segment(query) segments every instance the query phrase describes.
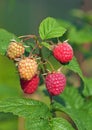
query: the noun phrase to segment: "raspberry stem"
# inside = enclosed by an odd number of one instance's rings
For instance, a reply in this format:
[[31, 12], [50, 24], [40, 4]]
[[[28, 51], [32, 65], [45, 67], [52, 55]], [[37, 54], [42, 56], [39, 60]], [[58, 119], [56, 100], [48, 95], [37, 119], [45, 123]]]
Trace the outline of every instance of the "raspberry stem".
[[50, 95], [50, 106], [51, 112], [53, 117], [57, 117], [56, 116], [55, 110], [53, 110], [53, 105], [54, 103], [53, 96]]
[[50, 66], [52, 70], [52, 71], [56, 71], [55, 70], [53, 66], [49, 60], [46, 60], [46, 61]]
[[29, 55], [29, 57], [31, 57], [33, 52], [38, 46], [37, 44], [36, 44], [31, 51]]
[[17, 37], [21, 39], [22, 37], [23, 41], [31, 39], [37, 39], [36, 35], [25, 35]]
[[45, 60], [44, 60], [41, 48], [39, 48], [39, 54], [41, 58], [41, 63], [42, 61], [45, 73], [47, 72], [46, 67]]
[[53, 97], [54, 96], [50, 95], [50, 102], [52, 106], [54, 99], [53, 101]]

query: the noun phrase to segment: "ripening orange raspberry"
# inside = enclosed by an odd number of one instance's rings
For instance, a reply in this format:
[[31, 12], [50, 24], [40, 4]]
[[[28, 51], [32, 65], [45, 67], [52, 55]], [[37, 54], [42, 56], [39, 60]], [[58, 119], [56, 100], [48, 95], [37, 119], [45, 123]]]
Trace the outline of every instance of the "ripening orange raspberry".
[[38, 66], [37, 63], [34, 58], [30, 58], [26, 57], [26, 58], [20, 60], [18, 64], [18, 69], [20, 77], [21, 78], [25, 80], [31, 80], [29, 79], [33, 78], [33, 76], [37, 74], [37, 70]]
[[9, 58], [14, 60], [16, 58], [22, 57], [20, 56], [24, 53], [25, 49], [22, 43], [18, 43], [14, 41], [10, 43], [7, 50], [7, 55]]

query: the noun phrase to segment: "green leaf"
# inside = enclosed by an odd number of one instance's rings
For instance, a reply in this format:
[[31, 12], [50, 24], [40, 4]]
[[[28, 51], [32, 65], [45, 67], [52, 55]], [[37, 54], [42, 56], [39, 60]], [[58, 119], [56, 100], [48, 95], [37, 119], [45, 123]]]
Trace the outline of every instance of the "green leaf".
[[18, 86], [19, 88], [15, 88], [15, 84], [14, 86], [10, 86], [2, 84], [0, 84], [0, 99], [7, 98], [7, 97], [11, 97], [22, 96], [20, 93], [21, 92], [22, 94], [21, 89], [19, 92], [20, 87], [21, 86]]
[[[59, 70], [57, 69], [61, 67], [61, 63], [56, 60], [53, 56], [54, 55], [50, 55], [48, 58], [48, 60], [53, 66], [55, 70]], [[48, 70], [51, 70], [52, 72], [51, 65], [50, 67], [48, 63], [47, 66]]]
[[49, 127], [49, 123], [48, 119], [38, 119], [32, 120], [34, 119], [27, 118], [26, 121], [26, 129], [29, 130], [52, 130], [50, 126]]
[[64, 100], [65, 104], [66, 107], [69, 108], [73, 108], [77, 109], [81, 108], [84, 104], [84, 100], [80, 94], [79, 93], [77, 88], [71, 87], [66, 86], [65, 90], [64, 91], [60, 96], [60, 98]]
[[82, 120], [83, 125], [84, 125], [86, 130], [91, 130], [92, 128], [92, 96], [89, 100], [85, 100], [83, 107], [80, 109], [78, 110], [80, 111], [76, 111], [76, 113], [80, 119], [81, 122]]
[[41, 42], [40, 44], [45, 47], [49, 49], [50, 51], [51, 49], [51, 45], [49, 43], [45, 42]]
[[67, 65], [65, 66], [70, 70], [71, 70], [76, 73], [80, 76], [84, 83], [85, 86], [85, 81], [81, 70], [79, 65], [75, 57], [74, 57], [71, 62]]
[[8, 113], [0, 112], [0, 122], [3, 121], [1, 122], [6, 121], [15, 119], [19, 118], [11, 113]]
[[87, 96], [92, 96], [92, 78], [85, 78], [86, 83], [86, 87], [84, 87], [83, 92], [84, 95]]
[[17, 40], [19, 39], [13, 34], [3, 29], [0, 29], [0, 53], [3, 55], [5, 55], [7, 48], [10, 42], [10, 40], [14, 39]]
[[2, 100], [0, 102], [0, 112], [11, 112], [15, 115], [16, 115], [28, 118], [29, 116], [31, 120], [32, 119], [35, 118], [33, 119], [39, 118], [37, 119], [44, 118], [48, 118], [48, 116], [50, 116], [49, 108], [43, 103], [42, 102], [30, 99], [16, 98], [8, 98], [10, 99]]
[[[85, 125], [85, 130], [92, 130], [92, 114], [88, 113], [88, 111], [84, 109], [85, 110], [81, 109], [79, 112], [79, 115], [78, 112], [75, 114], [78, 114], [80, 119], [83, 123], [84, 127]], [[92, 110], [92, 105], [91, 108]]]
[[66, 29], [61, 26], [57, 21], [57, 20], [51, 17], [48, 17], [42, 21], [39, 28], [39, 33], [42, 40], [53, 38], [59, 37], [63, 35], [65, 33]]
[[76, 129], [81, 130], [86, 130], [85, 127], [84, 123], [81, 121], [79, 116], [80, 112], [78, 109], [70, 108], [72, 109], [66, 108], [60, 104], [59, 104], [55, 102], [55, 104], [54, 102], [52, 108], [53, 106], [53, 110], [58, 111], [64, 112], [66, 115], [66, 117], [67, 115], [69, 119], [70, 117], [70, 121], [71, 119], [74, 125], [75, 125]]
[[[79, 117], [81, 121], [82, 119], [83, 124], [84, 123], [86, 130], [91, 130], [92, 128], [92, 98], [88, 99], [90, 100], [85, 101], [84, 105], [83, 106], [80, 110]], [[85, 124], [86, 124], [86, 125], [85, 126]]]
[[90, 100], [89, 100], [84, 103], [83, 110], [87, 111], [88, 114], [92, 116], [92, 98], [91, 96]]
[[74, 129], [70, 123], [68, 121], [61, 117], [62, 118], [54, 118], [51, 120], [52, 126], [52, 130], [74, 130]]
[[4, 56], [1, 56], [0, 54], [0, 99], [3, 98], [9, 97], [14, 96], [12, 97], [17, 96], [21, 96], [22, 93], [20, 85], [19, 78], [17, 70], [13, 61], [8, 58]]
[[[18, 120], [14, 119], [6, 121], [0, 121], [0, 130], [18, 130]], [[9, 120], [9, 115], [8, 118]]]
[[69, 34], [68, 37], [72, 43], [75, 43], [80, 45], [81, 44], [89, 43], [92, 42], [92, 27], [90, 26], [86, 26], [85, 28], [81, 28], [81, 30], [78, 30], [74, 27], [73, 27], [69, 30]]

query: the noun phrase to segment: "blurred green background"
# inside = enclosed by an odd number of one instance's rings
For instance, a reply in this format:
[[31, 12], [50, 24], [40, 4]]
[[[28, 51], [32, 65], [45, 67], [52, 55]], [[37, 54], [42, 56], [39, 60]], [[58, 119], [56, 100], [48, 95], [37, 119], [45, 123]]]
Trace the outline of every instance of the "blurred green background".
[[[92, 5], [92, 0], [37, 0], [0, 0], [0, 28], [3, 28], [17, 35], [17, 36], [21, 35], [30, 34], [38, 34], [38, 28], [41, 21], [45, 18], [49, 16], [59, 19], [63, 26], [65, 26], [68, 30], [67, 34], [63, 38], [69, 39], [75, 51], [75, 54], [79, 62], [79, 63], [84, 75], [88, 78], [92, 78], [92, 27], [92, 11], [91, 13]], [[7, 58], [3, 56], [0, 56], [0, 99], [12, 96], [16, 98], [17, 94], [19, 96], [23, 96], [22, 92], [20, 88], [19, 80], [16, 69], [12, 61], [11, 61]], [[11, 114], [0, 113], [0, 130], [22, 130], [24, 129], [23, 125], [20, 125], [22, 121], [15, 116]], [[74, 86], [76, 86], [76, 77], [73, 77], [74, 75], [72, 77], [73, 80], [71, 81]], [[76, 9], [80, 9], [83, 11], [77, 10], [73, 10]], [[14, 73], [11, 72], [16, 72]]]
[[37, 33], [39, 24], [45, 17], [52, 16], [52, 17], [71, 20], [72, 18], [69, 13], [72, 9], [77, 8], [81, 8], [83, 0], [64, 0], [38, 0], [40, 1], [34, 0], [0, 0], [0, 27], [2, 27], [6, 29], [11, 32], [12, 32], [18, 35], [25, 34], [33, 33]]

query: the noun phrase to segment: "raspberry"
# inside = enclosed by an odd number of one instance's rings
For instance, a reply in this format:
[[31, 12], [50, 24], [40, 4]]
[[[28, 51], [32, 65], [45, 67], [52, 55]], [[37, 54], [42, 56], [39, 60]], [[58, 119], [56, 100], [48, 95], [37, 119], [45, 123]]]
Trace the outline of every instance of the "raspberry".
[[18, 43], [13, 41], [13, 42], [10, 43], [7, 50], [7, 55], [9, 58], [15, 60], [13, 59], [18, 58], [24, 53], [25, 49], [23, 45], [21, 44], [23, 43]]
[[66, 84], [66, 76], [65, 78], [64, 74], [57, 72], [52, 72], [54, 73], [49, 73], [46, 77], [45, 81], [46, 85], [46, 87], [50, 95], [54, 96], [58, 95], [63, 92]]
[[24, 93], [31, 94], [35, 92], [39, 84], [39, 78], [36, 74], [32, 79], [27, 81], [22, 79], [20, 79], [21, 88], [23, 89]]
[[65, 42], [61, 43], [60, 43], [54, 47], [53, 52], [53, 54], [56, 59], [62, 63], [67, 63], [72, 60], [73, 56], [73, 50], [71, 46], [67, 43]]
[[37, 70], [38, 66], [36, 61], [34, 61], [36, 60], [32, 58], [32, 59], [27, 57], [19, 61], [18, 66], [18, 70], [20, 75], [20, 79], [21, 78], [25, 80], [31, 80], [29, 79], [33, 78], [34, 75], [37, 74]]

